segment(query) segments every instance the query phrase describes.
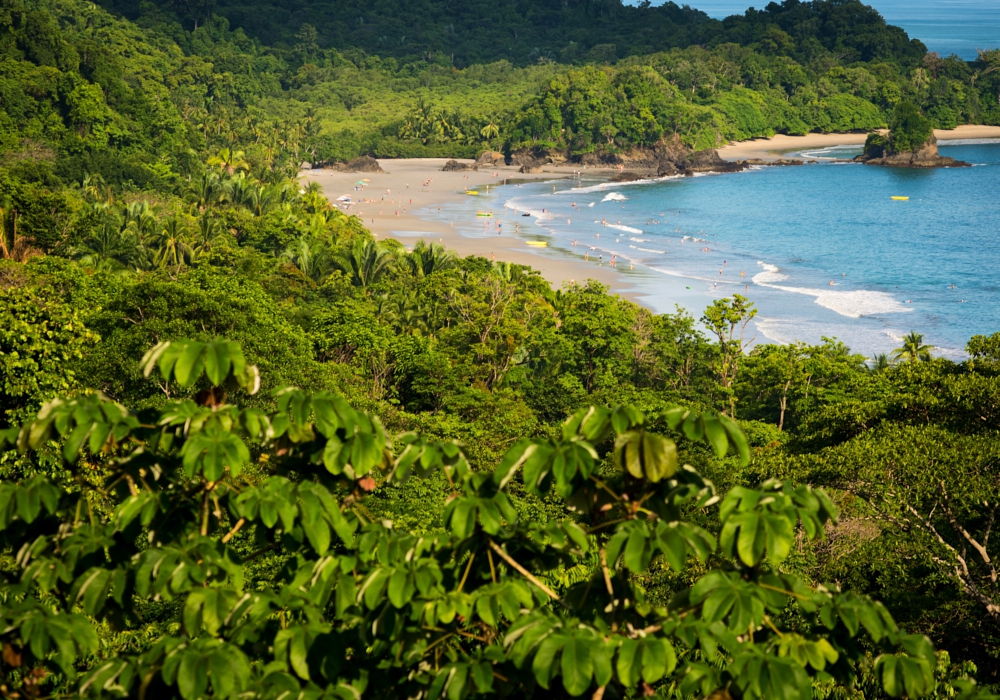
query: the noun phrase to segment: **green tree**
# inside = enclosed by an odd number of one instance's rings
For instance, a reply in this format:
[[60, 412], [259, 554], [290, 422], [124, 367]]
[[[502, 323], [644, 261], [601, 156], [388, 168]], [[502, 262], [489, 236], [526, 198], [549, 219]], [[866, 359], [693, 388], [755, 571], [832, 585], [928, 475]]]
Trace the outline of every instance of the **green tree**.
[[[0, 431], [0, 440], [23, 451], [58, 448], [71, 489], [41, 475], [0, 485], [0, 536], [6, 549], [32, 548], [0, 576], [5, 596], [1, 670], [10, 689], [36, 688], [83, 696], [124, 697], [151, 691], [183, 698], [286, 695], [471, 697], [475, 695], [534, 697], [645, 694], [675, 688], [687, 695], [810, 699], [814, 677], [847, 684], [866, 642], [882, 652], [874, 667], [886, 695], [919, 697], [935, 687], [935, 653], [927, 637], [903, 633], [881, 605], [854, 593], [813, 585], [782, 568], [800, 532], [807, 541], [821, 538], [838, 513], [823, 491], [774, 481], [721, 494], [689, 465], [682, 465], [675, 440], [656, 432], [658, 423], [694, 446], [705, 442], [721, 460], [733, 446], [745, 465], [750, 451], [739, 427], [728, 418], [676, 408], [654, 417], [630, 407], [582, 409], [549, 438], [524, 439], [514, 444], [493, 472], [472, 471], [460, 445], [407, 433], [391, 440], [379, 421], [333, 394], [285, 388], [275, 393], [276, 408], [265, 412], [227, 402], [257, 393], [261, 376], [235, 342], [161, 342], [143, 357], [144, 372], [188, 390], [202, 387], [196, 400], [173, 400], [143, 419], [100, 393], [54, 399], [22, 428]], [[421, 538], [367, 517], [364, 503], [374, 489], [439, 472], [452, 489], [439, 532]], [[508, 494], [515, 481], [536, 496], [563, 500], [569, 509], [563, 517], [542, 522], [519, 519]], [[655, 559], [684, 577], [668, 607], [650, 604], [640, 583]], [[160, 601], [168, 603], [138, 649], [118, 636], [101, 643], [102, 618], [130, 626]], [[719, 520], [717, 536], [695, 521], [707, 508]], [[250, 566], [260, 556], [284, 563], [271, 571]], [[794, 628], [783, 625], [791, 605], [798, 612]], [[581, 575], [575, 584], [560, 574], [576, 566]]]
[[348, 247], [337, 251], [332, 258], [332, 264], [347, 275], [353, 286], [367, 288], [377, 283], [387, 276], [396, 264], [396, 251], [383, 244], [364, 238], [358, 238]]
[[721, 389], [728, 398], [730, 416], [734, 416], [736, 398], [733, 388], [738, 376], [740, 364], [747, 346], [753, 343], [754, 338], [746, 339], [746, 328], [758, 312], [753, 303], [738, 293], [731, 298], [717, 299], [705, 311], [701, 320], [718, 339], [716, 369]]
[[904, 337], [902, 346], [892, 351], [892, 359], [910, 362], [918, 362], [929, 361], [931, 358], [931, 352], [934, 346], [923, 343], [923, 335], [912, 331]]
[[922, 115], [918, 107], [911, 102], [903, 101], [894, 108], [889, 121], [889, 142], [891, 150], [896, 152], [913, 151], [919, 150], [933, 135], [933, 126], [930, 120]]

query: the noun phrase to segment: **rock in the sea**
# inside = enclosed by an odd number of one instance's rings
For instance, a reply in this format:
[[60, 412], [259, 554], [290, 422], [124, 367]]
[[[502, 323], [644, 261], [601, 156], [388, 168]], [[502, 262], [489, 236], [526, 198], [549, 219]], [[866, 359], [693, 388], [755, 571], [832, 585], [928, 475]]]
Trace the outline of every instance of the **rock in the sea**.
[[747, 166], [739, 162], [722, 160], [716, 149], [707, 149], [691, 153], [684, 162], [680, 164], [683, 172], [688, 173], [717, 172], [738, 172], [744, 170]]
[[865, 152], [853, 160], [869, 165], [909, 168], [967, 167], [971, 164], [948, 157], [939, 156], [936, 138], [932, 133], [928, 139], [917, 151], [895, 151], [892, 146], [892, 140], [879, 134], [871, 134], [866, 142], [865, 147]]
[[644, 176], [634, 172], [624, 171], [610, 178], [609, 182], [632, 182], [644, 179]]
[[446, 162], [442, 169], [443, 172], [472, 171], [478, 170], [478, 167], [474, 164], [460, 161], [452, 159]]
[[676, 176], [679, 172], [673, 161], [667, 159], [663, 159], [658, 163], [657, 170], [657, 175], [660, 177]]

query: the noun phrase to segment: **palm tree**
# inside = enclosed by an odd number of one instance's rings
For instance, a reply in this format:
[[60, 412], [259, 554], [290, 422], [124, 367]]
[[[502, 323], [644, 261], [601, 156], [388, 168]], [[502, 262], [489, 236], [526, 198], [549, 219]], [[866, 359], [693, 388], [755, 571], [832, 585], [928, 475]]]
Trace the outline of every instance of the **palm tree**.
[[381, 280], [388, 274], [397, 259], [393, 251], [369, 239], [363, 239], [357, 238], [349, 248], [340, 250], [333, 257], [333, 265], [344, 272], [349, 278], [353, 286], [367, 288]]
[[870, 371], [874, 373], [880, 373], [885, 371], [893, 365], [893, 362], [886, 353], [880, 353], [873, 355], [870, 367]]
[[208, 165], [217, 166], [225, 173], [232, 175], [237, 171], [249, 171], [249, 165], [243, 150], [234, 150], [231, 148], [223, 148], [215, 155], [208, 159]]
[[488, 142], [495, 138], [499, 138], [499, 126], [495, 117], [491, 116], [487, 118], [487, 122], [480, 131], [481, 136]]
[[166, 221], [163, 227], [155, 238], [153, 242], [156, 247], [155, 262], [160, 268], [172, 267], [178, 270], [186, 263], [190, 261], [194, 252], [187, 241], [186, 232], [178, 218], [174, 217]]
[[205, 212], [198, 220], [198, 224], [195, 233], [196, 243], [201, 250], [210, 250], [214, 241], [220, 237], [222, 229], [218, 221], [211, 217], [209, 213]]
[[490, 272], [490, 273], [500, 278], [505, 282], [509, 283], [513, 281], [515, 271], [517, 269], [515, 265], [507, 261], [495, 262]]
[[111, 205], [114, 199], [111, 187], [108, 185], [100, 174], [89, 174], [85, 176], [82, 185], [82, 192], [91, 202], [100, 203], [107, 205]]
[[931, 358], [931, 351], [934, 346], [923, 343], [923, 335], [912, 331], [904, 337], [902, 347], [892, 351], [892, 358], [895, 360], [914, 362], [929, 361]]
[[83, 241], [81, 246], [74, 257], [95, 268], [114, 271], [136, 266], [141, 258], [141, 244], [137, 235], [128, 227], [120, 228], [115, 221], [108, 219], [89, 234]]
[[413, 335], [425, 334], [429, 329], [425, 315], [416, 301], [408, 297], [397, 298], [384, 305], [380, 310], [380, 317], [391, 325], [397, 333], [408, 332]]
[[259, 185], [250, 189], [249, 194], [249, 207], [254, 214], [259, 217], [267, 214], [278, 206], [280, 198], [280, 192], [273, 187], [265, 185]]
[[296, 266], [304, 275], [317, 282], [328, 275], [334, 264], [332, 257], [328, 249], [322, 242], [303, 236], [288, 246], [281, 256]]
[[432, 243], [428, 244], [421, 240], [415, 244], [412, 252], [404, 258], [406, 266], [415, 276], [419, 278], [428, 276], [435, 272], [454, 268], [457, 264], [456, 256], [439, 243]]
[[218, 174], [206, 171], [198, 178], [189, 180], [187, 191], [184, 198], [203, 212], [210, 206], [225, 199], [227, 192], [227, 187]]

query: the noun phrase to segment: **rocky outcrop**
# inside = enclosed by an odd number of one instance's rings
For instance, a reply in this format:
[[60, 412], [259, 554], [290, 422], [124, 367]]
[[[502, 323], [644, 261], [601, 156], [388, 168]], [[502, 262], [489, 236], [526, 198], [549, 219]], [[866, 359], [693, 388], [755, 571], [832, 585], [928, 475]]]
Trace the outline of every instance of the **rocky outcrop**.
[[506, 165], [506, 159], [502, 153], [494, 151], [485, 151], [480, 155], [476, 161], [476, 166], [483, 166], [496, 167]]
[[609, 182], [632, 182], [644, 179], [646, 176], [630, 171], [624, 171], [610, 178]]
[[452, 159], [446, 162], [442, 169], [443, 172], [478, 171], [478, 166], [472, 163], [463, 162]]
[[747, 167], [744, 163], [723, 160], [715, 149], [708, 149], [691, 153], [683, 164], [684, 166], [682, 170], [685, 174], [691, 173], [720, 172], [738, 172], [743, 170]]
[[362, 156], [345, 163], [334, 163], [327, 166], [332, 169], [342, 172], [361, 173], [382, 173], [384, 172], [376, 159], [370, 156]]
[[806, 161], [799, 159], [782, 159], [768, 160], [757, 158], [753, 158], [735, 162], [741, 163], [747, 166], [759, 165], [770, 166], [795, 166], [804, 165], [808, 163], [816, 163], [819, 161], [813, 160]]
[[521, 173], [529, 174], [532, 173], [538, 173], [542, 172], [542, 164], [537, 161], [532, 161], [532, 162], [523, 164], [518, 171]]
[[539, 148], [537, 149], [521, 149], [512, 152], [507, 160], [509, 165], [517, 167], [540, 167], [546, 165], [561, 165], [567, 163], [570, 159], [565, 153], [552, 149]]
[[908, 168], [970, 167], [971, 164], [948, 157], [939, 156], [937, 141], [932, 133], [929, 138], [919, 149], [911, 151], [895, 151], [892, 146], [891, 137], [887, 139], [879, 135], [872, 134], [867, 140], [865, 146], [865, 152], [853, 160], [869, 165]]

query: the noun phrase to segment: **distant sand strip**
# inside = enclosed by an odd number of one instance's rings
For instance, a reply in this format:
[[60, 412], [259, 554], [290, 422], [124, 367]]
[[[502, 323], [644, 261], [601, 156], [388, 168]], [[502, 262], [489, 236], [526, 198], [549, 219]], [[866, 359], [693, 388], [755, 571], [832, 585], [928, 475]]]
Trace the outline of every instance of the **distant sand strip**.
[[[777, 135], [766, 139], [756, 139], [729, 144], [719, 149], [720, 156], [727, 160], [741, 160], [755, 158], [774, 160], [786, 156], [790, 152], [823, 148], [841, 145], [864, 145], [867, 133], [832, 133], [830, 134], [811, 134], [800, 136]], [[963, 125], [951, 130], [935, 130], [935, 135], [939, 141], [966, 139], [1000, 138], [1000, 126]]]

